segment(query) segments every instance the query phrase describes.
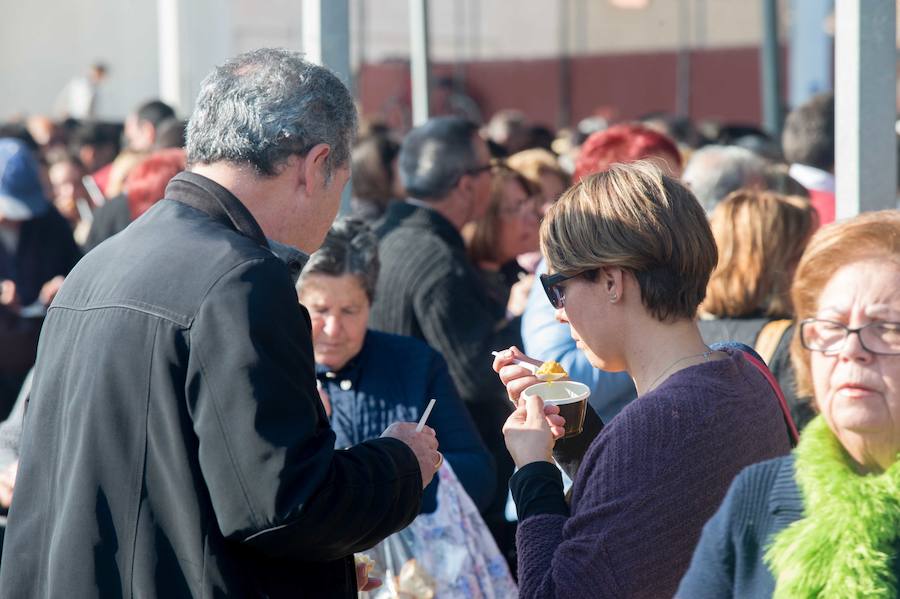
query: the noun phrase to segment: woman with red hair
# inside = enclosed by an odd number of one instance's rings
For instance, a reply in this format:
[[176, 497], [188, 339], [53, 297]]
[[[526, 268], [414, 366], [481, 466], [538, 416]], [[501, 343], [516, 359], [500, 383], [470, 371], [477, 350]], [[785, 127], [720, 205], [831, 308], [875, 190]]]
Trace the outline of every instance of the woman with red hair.
[[665, 135], [639, 123], [627, 123], [614, 126], [594, 133], [588, 137], [582, 145], [575, 165], [574, 178], [575, 183], [588, 175], [607, 170], [612, 164], [633, 162], [639, 160], [648, 160], [655, 163], [665, 174], [675, 178], [681, 177], [682, 161], [680, 153], [675, 142]]
[[126, 180], [124, 193], [110, 200], [95, 212], [92, 226], [86, 242], [86, 249], [89, 250], [122, 230], [164, 197], [166, 185], [175, 175], [186, 168], [185, 151], [181, 148], [170, 148], [154, 152], [132, 169]]

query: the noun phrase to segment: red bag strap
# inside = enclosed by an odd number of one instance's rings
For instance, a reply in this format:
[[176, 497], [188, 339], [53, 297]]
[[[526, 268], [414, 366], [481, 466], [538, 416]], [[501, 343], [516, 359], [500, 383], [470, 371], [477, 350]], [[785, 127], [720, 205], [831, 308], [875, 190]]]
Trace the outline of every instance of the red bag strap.
[[761, 374], [766, 378], [776, 395], [778, 399], [788, 431], [792, 447], [796, 447], [799, 438], [799, 434], [788, 407], [787, 402], [778, 382], [767, 366], [758, 358], [749, 352], [744, 352], [744, 356], [750, 363], [754, 365]]

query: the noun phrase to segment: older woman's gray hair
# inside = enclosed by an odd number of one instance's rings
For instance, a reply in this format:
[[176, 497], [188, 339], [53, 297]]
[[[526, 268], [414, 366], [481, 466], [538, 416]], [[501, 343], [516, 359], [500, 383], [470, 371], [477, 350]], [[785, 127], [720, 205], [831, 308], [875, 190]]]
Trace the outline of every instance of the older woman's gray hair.
[[371, 303], [373, 299], [379, 271], [378, 240], [374, 233], [365, 222], [357, 218], [347, 217], [336, 220], [320, 248], [310, 256], [300, 275], [296, 289], [301, 290], [306, 278], [311, 275], [322, 275], [338, 277], [345, 275], [355, 275]]
[[260, 175], [269, 176], [276, 174], [280, 166], [292, 155], [305, 155], [314, 145], [325, 144], [331, 146], [326, 165], [326, 175], [329, 179], [334, 170], [347, 163], [357, 124], [356, 110], [351, 96], [339, 79], [327, 69], [305, 61], [300, 54], [281, 49], [259, 49], [242, 54], [218, 67], [203, 81], [194, 111], [187, 128], [187, 156], [189, 164], [223, 161], [252, 165]]
[[682, 181], [694, 194], [709, 215], [716, 205], [732, 192], [742, 188], [765, 187], [768, 163], [748, 149], [736, 146], [711, 145], [701, 148], [693, 153], [682, 175]]

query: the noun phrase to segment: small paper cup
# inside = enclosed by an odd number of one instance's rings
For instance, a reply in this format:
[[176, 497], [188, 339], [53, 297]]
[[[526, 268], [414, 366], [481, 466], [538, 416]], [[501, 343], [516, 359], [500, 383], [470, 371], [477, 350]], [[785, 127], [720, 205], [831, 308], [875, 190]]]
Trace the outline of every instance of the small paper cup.
[[574, 437], [582, 432], [587, 404], [587, 400], [590, 395], [590, 389], [587, 385], [574, 381], [543, 382], [533, 385], [525, 389], [522, 393], [523, 399], [535, 396], [540, 396], [546, 404], [559, 406], [560, 414], [565, 420], [565, 433], [563, 438]]

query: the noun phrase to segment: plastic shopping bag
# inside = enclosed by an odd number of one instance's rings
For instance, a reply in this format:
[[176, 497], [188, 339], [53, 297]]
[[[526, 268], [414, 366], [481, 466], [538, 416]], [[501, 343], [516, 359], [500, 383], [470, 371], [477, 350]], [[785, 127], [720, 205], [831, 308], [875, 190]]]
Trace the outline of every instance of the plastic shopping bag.
[[439, 481], [436, 512], [419, 515], [407, 528], [389, 537], [367, 553], [375, 562], [372, 576], [380, 578], [385, 582], [381, 588], [360, 596], [372, 599], [510, 599], [517, 597], [518, 592], [505, 560], [473, 502], [463, 488], [449, 464], [445, 461], [438, 473]]

